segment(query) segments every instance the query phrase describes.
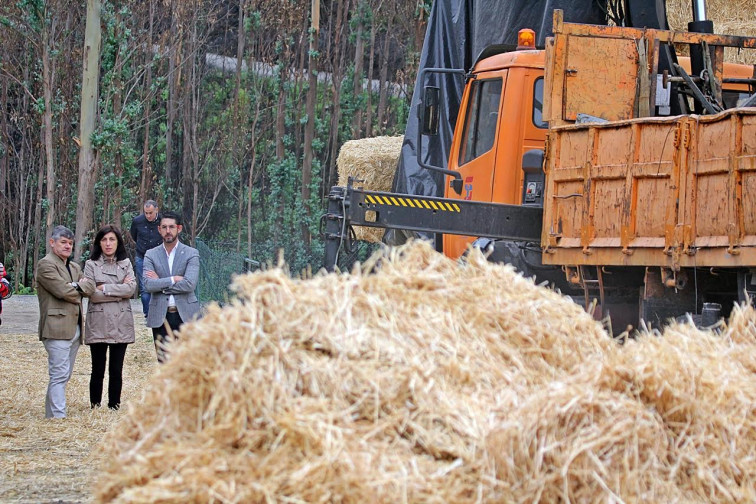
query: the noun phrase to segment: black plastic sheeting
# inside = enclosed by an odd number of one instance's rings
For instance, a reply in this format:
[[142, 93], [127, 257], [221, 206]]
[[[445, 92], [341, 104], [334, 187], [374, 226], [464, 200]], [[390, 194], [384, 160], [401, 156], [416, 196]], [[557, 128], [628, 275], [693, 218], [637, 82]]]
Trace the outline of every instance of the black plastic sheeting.
[[[429, 17], [418, 74], [425, 68], [471, 69], [481, 52], [491, 45], [516, 45], [518, 31], [523, 28], [530, 28], [536, 31], [536, 45], [543, 48], [546, 37], [552, 35], [553, 13], [554, 9], [563, 9], [565, 22], [605, 24], [606, 14], [599, 3], [606, 5], [606, 1], [593, 0], [436, 0], [433, 4]], [[429, 74], [425, 82], [416, 81], [402, 149], [392, 187], [393, 192], [432, 196], [443, 196], [443, 174], [419, 167], [416, 147], [420, 120], [417, 115], [422, 88], [426, 85], [439, 86], [441, 95], [439, 133], [435, 136], [424, 136], [422, 142], [422, 159], [425, 164], [446, 168], [453, 131], [464, 86], [463, 77], [456, 75]], [[407, 233], [388, 231], [383, 241], [390, 244], [398, 244], [404, 241]]]

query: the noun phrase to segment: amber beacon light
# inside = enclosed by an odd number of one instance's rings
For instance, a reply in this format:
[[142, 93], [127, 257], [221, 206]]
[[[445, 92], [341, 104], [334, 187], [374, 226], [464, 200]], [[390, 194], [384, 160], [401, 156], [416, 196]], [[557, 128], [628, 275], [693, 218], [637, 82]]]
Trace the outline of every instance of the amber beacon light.
[[518, 31], [518, 44], [517, 49], [531, 49], [535, 48], [535, 31], [531, 29], [525, 28]]

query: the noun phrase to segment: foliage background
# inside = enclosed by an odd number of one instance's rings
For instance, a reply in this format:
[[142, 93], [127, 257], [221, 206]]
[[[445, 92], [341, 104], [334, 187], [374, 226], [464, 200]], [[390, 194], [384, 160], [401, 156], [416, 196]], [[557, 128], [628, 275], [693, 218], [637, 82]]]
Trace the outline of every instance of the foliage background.
[[[320, 265], [322, 253], [317, 226], [327, 191], [336, 181], [335, 162], [340, 144], [349, 139], [403, 132], [430, 0], [321, 0], [312, 2], [251, 0], [118, 0], [101, 2], [102, 40], [97, 128], [92, 138], [97, 160], [93, 223], [81, 244], [83, 258], [97, 227], [112, 222], [126, 230], [146, 199], [155, 199], [161, 208], [180, 212], [184, 220], [184, 241], [205, 246], [210, 270], [211, 253], [230, 258], [225, 265], [242, 271], [238, 258], [249, 258], [262, 264], [277, 261], [280, 249], [294, 272]], [[32, 287], [35, 263], [44, 253], [49, 223], [76, 226], [81, 85], [87, 2], [71, 0], [22, 0], [0, 4], [0, 210], [0, 261], [5, 261], [16, 290]], [[309, 181], [304, 179], [305, 131], [309, 115], [306, 99], [311, 84], [316, 82]], [[311, 23], [311, 8], [317, 8], [320, 22], [316, 30]], [[54, 177], [45, 177], [48, 164]], [[317, 79], [309, 80], [310, 67]]]

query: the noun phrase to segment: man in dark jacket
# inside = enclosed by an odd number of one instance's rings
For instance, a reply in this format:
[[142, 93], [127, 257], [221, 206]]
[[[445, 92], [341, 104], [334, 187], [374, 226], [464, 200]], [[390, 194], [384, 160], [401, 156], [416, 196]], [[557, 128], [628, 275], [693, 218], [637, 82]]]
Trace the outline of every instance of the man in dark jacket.
[[146, 251], [161, 244], [163, 241], [158, 229], [159, 221], [158, 213], [159, 209], [156, 202], [152, 200], [147, 200], [143, 206], [144, 212], [133, 219], [130, 230], [130, 234], [136, 244], [136, 251], [134, 268], [142, 303], [145, 318], [147, 317], [151, 295], [144, 287], [143, 274], [144, 255]]

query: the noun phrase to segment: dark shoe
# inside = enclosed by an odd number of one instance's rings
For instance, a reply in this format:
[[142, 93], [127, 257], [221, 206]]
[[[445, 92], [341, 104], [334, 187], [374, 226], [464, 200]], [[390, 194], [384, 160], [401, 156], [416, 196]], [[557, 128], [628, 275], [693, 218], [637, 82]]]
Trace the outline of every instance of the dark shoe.
[[99, 403], [91, 403], [90, 406], [91, 409], [100, 408], [101, 406], [101, 404]]
[[117, 403], [113, 405], [108, 405], [108, 408], [111, 410], [116, 411], [120, 409], [120, 403]]

